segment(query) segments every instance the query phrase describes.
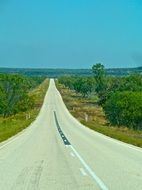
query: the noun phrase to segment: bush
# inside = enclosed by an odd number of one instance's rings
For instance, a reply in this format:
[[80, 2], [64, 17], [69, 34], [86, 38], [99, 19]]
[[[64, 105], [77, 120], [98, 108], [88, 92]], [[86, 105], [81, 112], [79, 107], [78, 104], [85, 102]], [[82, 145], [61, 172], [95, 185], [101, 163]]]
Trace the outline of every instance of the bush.
[[32, 97], [28, 96], [29, 91], [34, 88], [35, 88], [36, 84], [37, 86], [43, 79], [44, 81], [43, 77], [32, 77], [32, 78], [20, 75], [14, 74], [0, 74], [0, 115], [6, 117], [17, 113], [22, 111], [26, 111], [34, 106], [34, 102]]
[[105, 104], [104, 107], [105, 112], [107, 117], [111, 123], [111, 124], [121, 126], [119, 125], [124, 125], [128, 127], [128, 128], [141, 129], [142, 129], [142, 93], [140, 92], [136, 92], [127, 91], [123, 92], [118, 92], [114, 93], [107, 99]]

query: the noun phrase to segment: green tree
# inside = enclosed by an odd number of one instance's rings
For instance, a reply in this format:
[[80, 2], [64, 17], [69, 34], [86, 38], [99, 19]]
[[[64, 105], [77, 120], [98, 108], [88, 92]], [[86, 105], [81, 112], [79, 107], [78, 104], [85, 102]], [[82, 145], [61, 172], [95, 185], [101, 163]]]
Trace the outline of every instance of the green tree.
[[74, 79], [74, 89], [77, 93], [81, 93], [83, 97], [88, 96], [93, 90], [94, 85], [94, 81], [92, 77], [77, 77], [75, 81]]
[[92, 66], [92, 71], [94, 75], [96, 82], [96, 92], [98, 93], [104, 91], [104, 88], [106, 88], [106, 82], [105, 78], [106, 80], [106, 75], [104, 67], [105, 66], [100, 63], [96, 63], [98, 64]]
[[102, 105], [104, 103], [106, 92], [107, 85], [106, 84], [106, 74], [105, 70], [104, 65], [100, 64], [102, 63], [97, 63], [97, 64], [92, 66], [92, 72], [93, 72], [96, 83], [95, 91], [96, 91], [99, 97], [99, 103]]
[[142, 129], [142, 92], [135, 92], [125, 91], [123, 92], [116, 92], [111, 95], [107, 100], [105, 104], [104, 108], [106, 115], [110, 122], [114, 125], [123, 126], [123, 125], [128, 127], [131, 128], [138, 129]]
[[[2, 115], [5, 117], [16, 113], [20, 111], [22, 111], [25, 106], [25, 102], [27, 101], [31, 101], [32, 103], [32, 99], [29, 98], [31, 97], [27, 97], [27, 94], [30, 88], [31, 88], [31, 84], [29, 78], [19, 75], [1, 74], [3, 75], [0, 75], [0, 113]], [[31, 104], [27, 104], [26, 107], [31, 107]], [[24, 99], [26, 101], [23, 101]], [[22, 103], [23, 102], [23, 105]]]

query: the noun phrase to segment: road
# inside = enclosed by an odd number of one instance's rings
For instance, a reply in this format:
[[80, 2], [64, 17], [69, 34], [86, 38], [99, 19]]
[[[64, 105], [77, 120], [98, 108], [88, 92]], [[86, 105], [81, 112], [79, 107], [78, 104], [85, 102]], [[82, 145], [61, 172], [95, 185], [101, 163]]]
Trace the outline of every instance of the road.
[[56, 88], [53, 80], [51, 80], [49, 88], [44, 100], [44, 102], [40, 112], [36, 120], [27, 129], [16, 136], [3, 143], [0, 144], [0, 190], [101, 190], [142, 190], [142, 149], [137, 147], [120, 142], [93, 131], [82, 125], [74, 118], [71, 115], [67, 110], [60, 94]]

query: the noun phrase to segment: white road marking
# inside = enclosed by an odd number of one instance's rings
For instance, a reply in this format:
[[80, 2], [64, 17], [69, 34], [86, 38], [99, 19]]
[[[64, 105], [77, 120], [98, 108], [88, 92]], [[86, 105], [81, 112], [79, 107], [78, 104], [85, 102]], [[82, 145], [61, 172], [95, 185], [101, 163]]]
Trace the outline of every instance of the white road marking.
[[108, 189], [103, 182], [95, 173], [87, 164], [84, 160], [75, 149], [72, 145], [69, 145], [69, 146], [73, 151], [83, 165], [85, 169], [86, 169], [96, 182], [99, 186], [101, 189], [102, 190], [108, 190]]
[[23, 135], [24, 134], [19, 134], [19, 135], [15, 137], [11, 140], [10, 140], [6, 143], [4, 145], [0, 146], [0, 150], [4, 148], [6, 146], [17, 140], [17, 139]]
[[[29, 125], [30, 126], [20, 132], [9, 138], [10, 139], [5, 140], [5, 142], [2, 142], [0, 143], [1, 147], [0, 145], [0, 150], [3, 149], [3, 148], [17, 140], [19, 138], [25, 135], [25, 134], [32, 126], [33, 122]], [[1, 145], [2, 143], [3, 145]], [[3, 144], [3, 143], [4, 143], [5, 144]]]
[[129, 144], [119, 140], [113, 138], [105, 135], [101, 133], [91, 130], [93, 129], [88, 128], [84, 125], [79, 122], [76, 118], [74, 118], [81, 126], [82, 127], [86, 130], [88, 130], [92, 132], [90, 133], [95, 133], [99, 136], [105, 139], [113, 142], [120, 145], [125, 147], [128, 148], [132, 149], [139, 152], [142, 152], [142, 148], [140, 147], [134, 146], [136, 145]]
[[87, 176], [87, 174], [83, 168], [80, 168], [80, 170], [83, 176]]
[[[136, 151], [142, 152], [142, 148], [138, 147], [135, 146], [121, 141], [110, 137], [95, 131], [95, 133], [96, 133], [100, 136], [106, 139], [115, 143], [126, 147], [132, 149]], [[89, 128], [88, 127], [88, 129], [89, 129]]]
[[70, 155], [73, 157], [75, 157], [75, 156], [71, 151]]

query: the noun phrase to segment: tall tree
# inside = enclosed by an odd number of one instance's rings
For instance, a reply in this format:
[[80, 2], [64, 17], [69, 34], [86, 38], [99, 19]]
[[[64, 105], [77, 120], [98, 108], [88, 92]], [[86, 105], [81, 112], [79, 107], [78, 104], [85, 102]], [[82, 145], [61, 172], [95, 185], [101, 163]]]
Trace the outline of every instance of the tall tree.
[[106, 91], [107, 86], [106, 83], [106, 74], [105, 70], [104, 65], [100, 64], [102, 63], [98, 63], [92, 66], [92, 71], [94, 75], [96, 83], [95, 86], [96, 86], [95, 89], [99, 97], [99, 103], [102, 105], [104, 103]]
[[106, 73], [105, 72], [104, 65], [100, 64], [102, 63], [98, 63], [92, 66], [92, 71], [94, 75], [96, 82], [96, 92], [98, 93], [102, 91], [103, 91], [106, 86], [105, 79]]

